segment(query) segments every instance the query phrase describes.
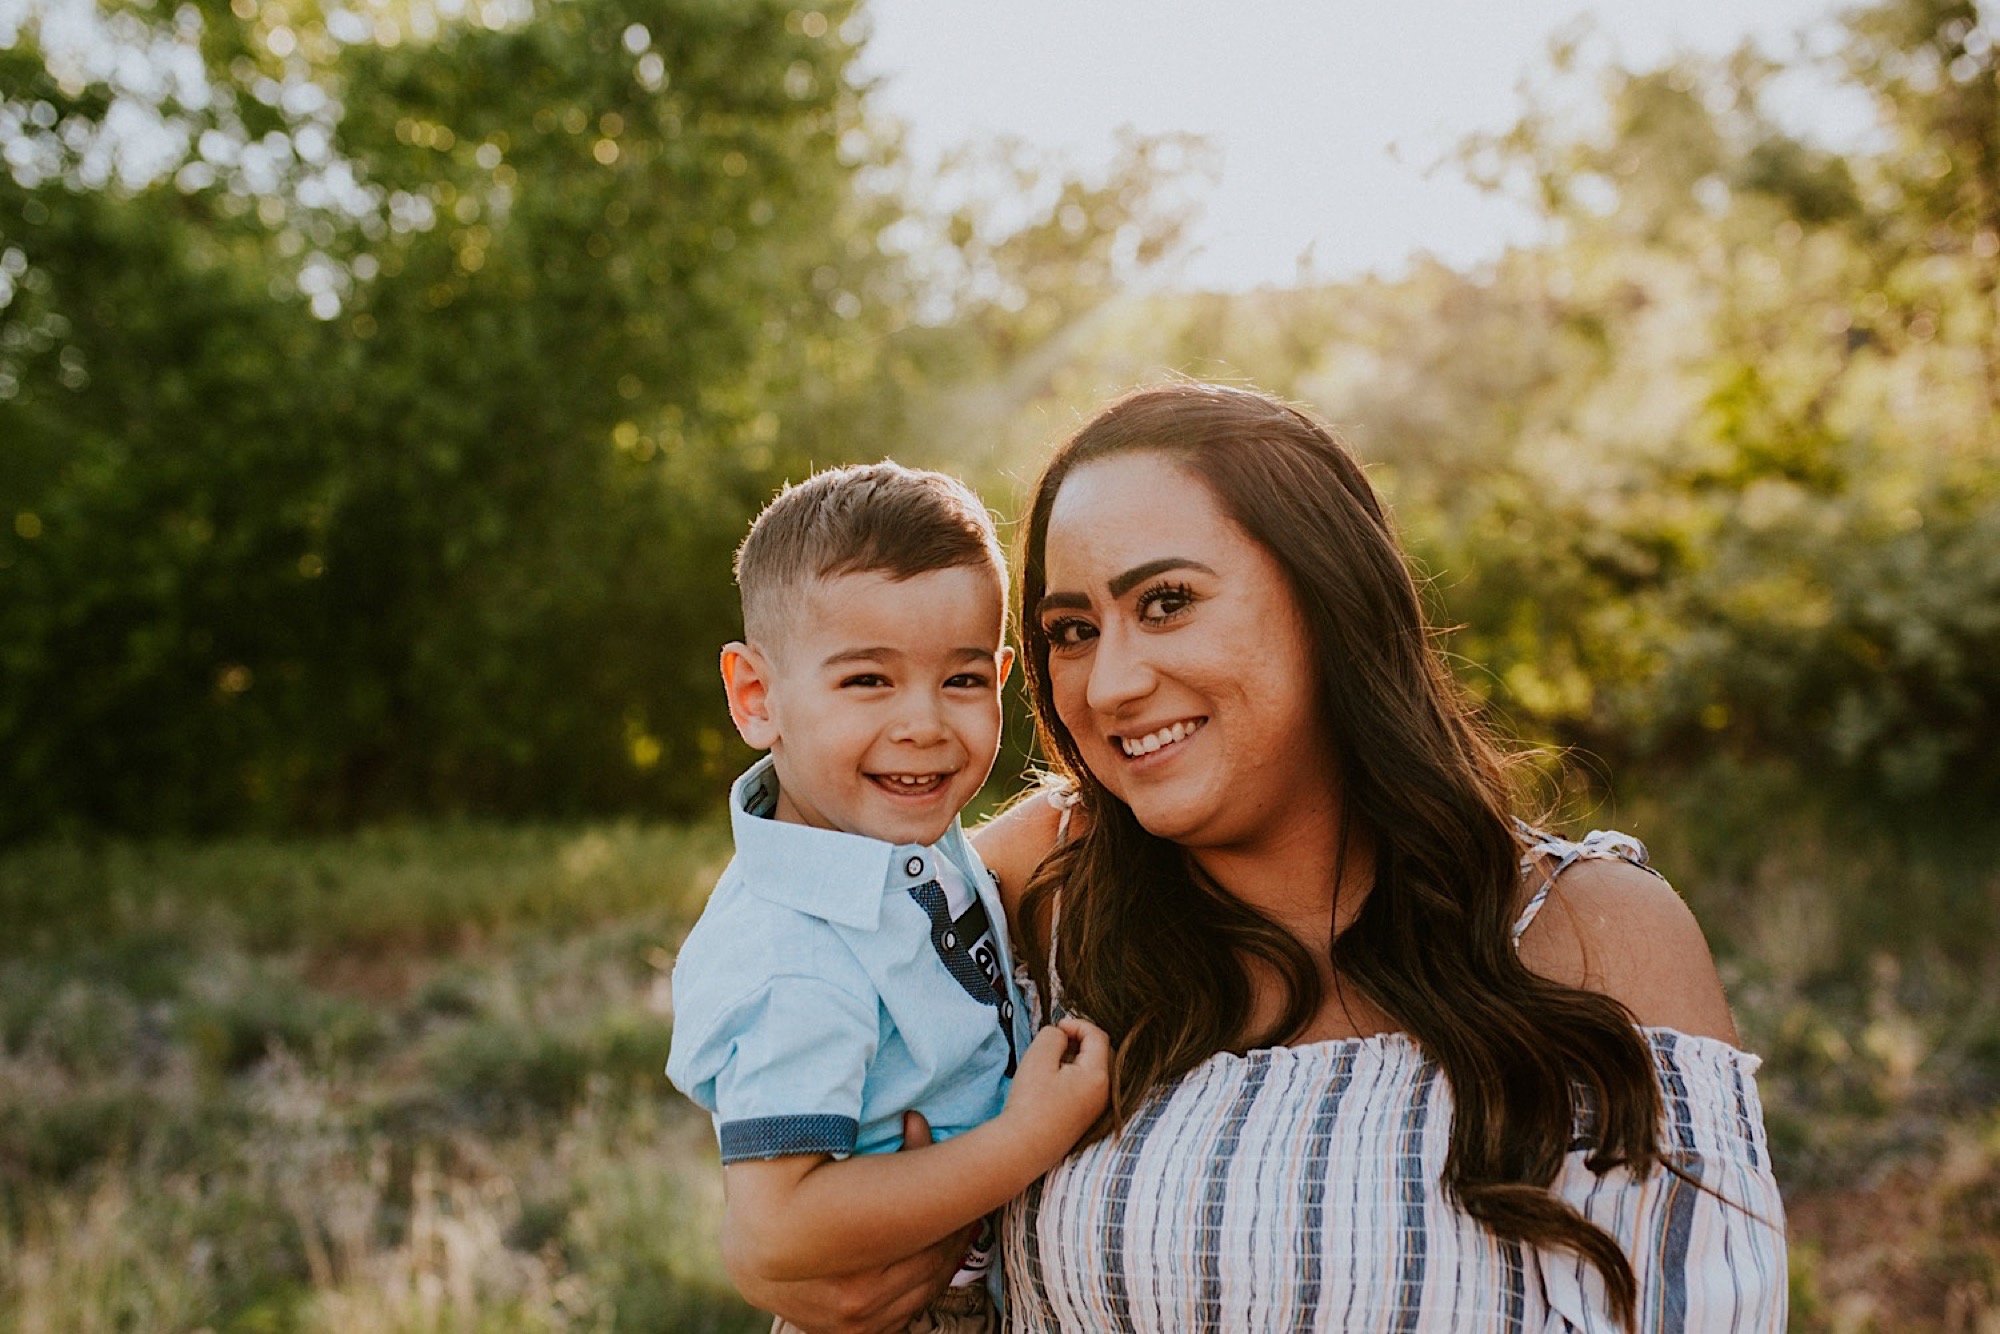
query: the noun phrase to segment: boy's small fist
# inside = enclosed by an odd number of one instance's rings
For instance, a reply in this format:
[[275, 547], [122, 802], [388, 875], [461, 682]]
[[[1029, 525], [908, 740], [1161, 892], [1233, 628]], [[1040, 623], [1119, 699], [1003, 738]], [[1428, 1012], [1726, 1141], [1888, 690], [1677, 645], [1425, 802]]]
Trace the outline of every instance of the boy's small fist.
[[1022, 1058], [1008, 1097], [1006, 1113], [1056, 1155], [1066, 1152], [1100, 1115], [1109, 1103], [1110, 1075], [1110, 1043], [1103, 1030], [1085, 1020], [1069, 1016], [1040, 1030]]
[[1065, 1054], [1065, 1063], [1105, 1073], [1108, 1080], [1110, 1049], [1108, 1035], [1101, 1028], [1085, 1019], [1073, 1015], [1064, 1017], [1045, 1027], [1044, 1033], [1052, 1029], [1064, 1034], [1068, 1041]]

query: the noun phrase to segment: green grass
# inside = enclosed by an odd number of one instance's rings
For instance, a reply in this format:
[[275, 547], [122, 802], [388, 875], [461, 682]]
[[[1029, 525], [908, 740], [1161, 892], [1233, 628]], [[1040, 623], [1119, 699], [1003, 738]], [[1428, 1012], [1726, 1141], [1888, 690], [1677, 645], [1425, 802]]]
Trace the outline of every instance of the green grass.
[[[0, 855], [0, 1331], [763, 1330], [767, 1323], [731, 1293], [714, 1248], [720, 1184], [709, 1127], [660, 1075], [672, 1023], [665, 985], [674, 952], [728, 851], [720, 827], [502, 828], [390, 828], [347, 838], [43, 845]], [[1696, 908], [1715, 945], [1747, 1045], [1767, 1057], [1760, 1083], [1791, 1220], [1795, 1331], [1980, 1329], [2000, 1308], [2000, 847], [1839, 824], [1739, 774], [1579, 821], [1635, 829]]]
[[719, 826], [672, 827], [625, 824], [574, 829], [465, 826], [392, 827], [343, 838], [282, 840], [245, 838], [207, 844], [58, 842], [15, 851], [0, 862], [0, 951], [63, 952], [77, 967], [120, 975], [133, 966], [158, 986], [178, 974], [173, 961], [189, 946], [225, 941], [259, 953], [302, 948], [327, 953], [381, 951], [439, 953], [510, 935], [559, 932], [620, 917], [691, 912], [727, 855], [727, 832]]
[[720, 1186], [707, 1122], [665, 1085], [666, 970], [728, 850], [721, 829], [618, 826], [577, 829], [401, 828], [339, 839], [39, 846], [0, 857], [0, 1330], [396, 1331], [426, 1329], [762, 1330], [768, 1324], [730, 1291], [713, 1247]]

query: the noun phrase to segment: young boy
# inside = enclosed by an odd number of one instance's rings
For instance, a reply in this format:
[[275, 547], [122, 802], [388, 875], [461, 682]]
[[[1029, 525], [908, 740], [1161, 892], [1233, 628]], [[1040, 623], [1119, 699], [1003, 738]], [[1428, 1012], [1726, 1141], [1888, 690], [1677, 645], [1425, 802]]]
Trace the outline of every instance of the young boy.
[[[1103, 1032], [1075, 1019], [1031, 1037], [1012, 978], [1004, 917], [994, 886], [958, 827], [958, 812], [982, 785], [998, 752], [1002, 686], [1013, 660], [1004, 641], [1005, 566], [987, 510], [961, 482], [887, 463], [827, 471], [781, 493], [755, 521], [736, 558], [746, 640], [724, 646], [720, 663], [732, 719], [748, 744], [770, 752], [733, 784], [729, 807], [737, 851], [676, 960], [670, 1078], [715, 1117], [726, 1179], [725, 1247], [772, 1277], [812, 1278], [887, 1265], [980, 1221], [1056, 1163], [1106, 1106], [1109, 1054]], [[995, 1328], [985, 1247], [976, 1240], [952, 1285], [910, 1329], [975, 1332]], [[899, 1153], [905, 1110], [921, 1111], [939, 1142]]]

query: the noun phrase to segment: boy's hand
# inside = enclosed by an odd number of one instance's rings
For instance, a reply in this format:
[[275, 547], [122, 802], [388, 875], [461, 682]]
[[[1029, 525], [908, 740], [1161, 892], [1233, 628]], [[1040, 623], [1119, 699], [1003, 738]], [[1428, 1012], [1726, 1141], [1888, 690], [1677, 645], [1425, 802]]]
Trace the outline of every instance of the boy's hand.
[[1070, 1015], [1039, 1030], [1021, 1060], [999, 1120], [1021, 1141], [1025, 1150], [1051, 1167], [1101, 1115], [1109, 1102], [1109, 1042], [1104, 1030], [1085, 1020]]

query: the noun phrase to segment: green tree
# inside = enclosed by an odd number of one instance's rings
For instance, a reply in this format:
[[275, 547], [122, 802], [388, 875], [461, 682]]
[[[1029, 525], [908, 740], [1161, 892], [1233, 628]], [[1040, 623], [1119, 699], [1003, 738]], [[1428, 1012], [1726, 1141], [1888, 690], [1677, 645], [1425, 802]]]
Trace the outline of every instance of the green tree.
[[1749, 51], [1640, 71], [1589, 65], [1575, 44], [1558, 49], [1555, 74], [1516, 128], [1467, 148], [1474, 175], [1536, 203], [1552, 238], [1468, 273], [1420, 262], [1406, 277], [1240, 295], [1168, 294], [1118, 305], [1047, 359], [1009, 415], [1046, 425], [1160, 366], [1253, 380], [1313, 402], [1351, 433], [1408, 532], [1467, 682], [1511, 729], [1597, 757], [1591, 767], [1652, 786], [1720, 759], [1780, 773], [1794, 795], [1825, 794], [1905, 824], [1918, 809], [1963, 816], [2000, 798], [2000, 424], [1991, 392], [2000, 232], [1993, 224], [1994, 38], [1969, 6], [1893, 0], [1854, 13], [1842, 52], [1814, 72], [1874, 99], [1880, 138], [1842, 153], [1797, 131], [1773, 110], [1774, 88], [1791, 67]]
[[0, 513], [1, 764], [12, 792], [0, 838], [66, 823], [136, 830], [346, 824], [398, 813], [684, 813], [714, 804], [741, 755], [714, 687], [714, 648], [738, 632], [729, 558], [749, 517], [777, 485], [815, 466], [896, 453], [995, 480], [981, 445], [1014, 410], [986, 387], [1018, 378], [1177, 242], [1193, 205], [1180, 183], [1203, 166], [1199, 144], [1128, 137], [1103, 171], [1079, 171], [1002, 144], [921, 180], [867, 110], [853, 64], [865, 28], [853, 3], [592, 0], [355, 11], [310, 0], [201, 2], [166, 15], [145, 5], [95, 11], [91, 40], [68, 48], [33, 15], [0, 46]]
[[1996, 234], [1991, 207], [1996, 118], [1992, 47], [1971, 6], [1894, 0], [1853, 14], [1838, 70], [1875, 98], [1890, 148], [1839, 158], [1788, 133], [1765, 107], [1774, 65], [1752, 55], [1607, 76], [1602, 127], [1581, 137], [1534, 116], [1487, 152], [1528, 179], [1562, 232], [1557, 249], [1503, 262], [1491, 286], [1545, 296], [1519, 337], [1548, 351], [1556, 388], [1522, 419], [1493, 485], [1473, 490], [1431, 537], [1439, 563], [1471, 572], [1450, 590], [1467, 654], [1497, 663], [1501, 699], [1552, 736], [1590, 746], [1623, 770], [1720, 754], [1776, 758], [1871, 801], [1988, 804], [2000, 790], [2000, 559], [2000, 458], [1992, 383]]
[[[515, 14], [479, 4], [450, 20], [419, 5], [394, 21], [301, 4], [110, 12], [103, 36], [185, 74], [170, 86], [126, 86], [117, 63], [81, 67], [30, 20], [6, 52], [0, 245], [9, 276], [0, 315], [0, 429], [9, 529], [0, 548], [0, 630], [7, 666], [0, 721], [15, 835], [65, 817], [123, 827], [208, 828], [247, 820], [340, 822], [396, 810], [571, 811], [706, 804], [727, 763], [704, 650], [732, 633], [728, 557], [747, 512], [803, 460], [851, 450], [874, 377], [859, 295], [879, 281], [880, 203], [856, 188], [865, 157], [850, 5], [586, 0]], [[136, 115], [179, 151], [149, 171], [108, 177], [99, 163]]]

